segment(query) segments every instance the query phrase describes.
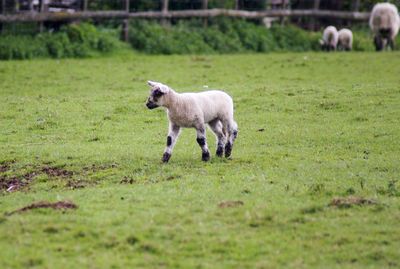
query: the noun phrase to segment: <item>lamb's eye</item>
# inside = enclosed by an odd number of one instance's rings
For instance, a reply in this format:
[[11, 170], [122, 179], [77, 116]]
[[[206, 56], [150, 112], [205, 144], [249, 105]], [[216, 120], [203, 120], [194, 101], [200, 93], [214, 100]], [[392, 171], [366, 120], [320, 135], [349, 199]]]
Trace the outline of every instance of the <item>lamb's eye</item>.
[[153, 94], [155, 97], [159, 97], [163, 95], [163, 93], [158, 89], [156, 90], [155, 90]]

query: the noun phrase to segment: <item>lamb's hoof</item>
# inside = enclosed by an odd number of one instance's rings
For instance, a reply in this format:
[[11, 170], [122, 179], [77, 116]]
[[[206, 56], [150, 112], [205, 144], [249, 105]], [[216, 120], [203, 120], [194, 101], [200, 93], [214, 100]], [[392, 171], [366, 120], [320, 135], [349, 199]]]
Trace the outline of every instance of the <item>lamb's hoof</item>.
[[171, 154], [166, 152], [163, 154], [162, 161], [164, 163], [168, 163], [169, 160], [171, 156]]
[[232, 149], [232, 145], [229, 143], [227, 143], [225, 147], [225, 157], [227, 158], [231, 156]]
[[222, 157], [223, 155], [223, 147], [218, 147], [216, 153], [216, 154], [218, 157]]
[[207, 152], [203, 152], [202, 155], [202, 161], [209, 161], [210, 159], [210, 154], [207, 150]]

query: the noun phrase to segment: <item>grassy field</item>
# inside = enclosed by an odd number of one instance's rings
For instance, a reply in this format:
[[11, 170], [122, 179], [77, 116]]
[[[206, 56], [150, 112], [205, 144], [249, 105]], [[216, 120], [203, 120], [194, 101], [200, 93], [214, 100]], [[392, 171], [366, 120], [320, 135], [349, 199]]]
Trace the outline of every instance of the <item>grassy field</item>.
[[[298, 53], [221, 56], [148, 56], [129, 54], [100, 59], [12, 61], [0, 63], [0, 268], [330, 268], [400, 268], [400, 262], [400, 53]], [[230, 160], [213, 157], [209, 163], [202, 162], [200, 149], [195, 140], [195, 130], [184, 129], [168, 165], [160, 164], [166, 139], [167, 123], [165, 112], [161, 109], [150, 111], [144, 105], [148, 92], [146, 83], [149, 79], [166, 83], [178, 91], [202, 91], [206, 86], [225, 90], [234, 97], [239, 134]], [[70, 201], [77, 205], [77, 209], [58, 210], [43, 208], [9, 213], [38, 201]], [[210, 149], [215, 152], [214, 136], [208, 131]]]

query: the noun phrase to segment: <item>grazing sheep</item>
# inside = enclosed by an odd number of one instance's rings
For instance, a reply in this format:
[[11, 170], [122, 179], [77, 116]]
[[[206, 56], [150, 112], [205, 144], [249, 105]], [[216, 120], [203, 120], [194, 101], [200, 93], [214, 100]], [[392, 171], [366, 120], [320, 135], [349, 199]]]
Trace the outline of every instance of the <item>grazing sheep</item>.
[[388, 3], [377, 3], [374, 7], [371, 13], [369, 23], [371, 29], [374, 34], [374, 42], [376, 51], [381, 51], [387, 47], [390, 47], [393, 51], [394, 47], [394, 40], [398, 33], [400, 25], [400, 20], [397, 8], [395, 5]]
[[340, 50], [344, 50], [348, 51], [352, 50], [353, 36], [352, 31], [348, 29], [341, 29], [338, 33], [338, 49]]
[[322, 50], [330, 51], [332, 50], [336, 50], [337, 45], [338, 41], [338, 33], [336, 27], [332, 26], [328, 26], [323, 32], [323, 37], [321, 41], [320, 39], [320, 42]]
[[151, 89], [146, 105], [150, 110], [160, 106], [166, 107], [169, 120], [169, 132], [167, 138], [167, 145], [162, 158], [162, 162], [168, 162], [171, 156], [173, 149], [182, 127], [191, 128], [195, 128], [197, 132], [197, 142], [200, 146], [202, 150], [202, 161], [209, 161], [210, 155], [206, 140], [206, 123], [217, 137], [217, 146], [216, 155], [221, 158], [225, 149], [225, 157], [230, 157], [233, 145], [238, 133], [237, 125], [233, 117], [233, 102], [231, 97], [223, 91], [208, 91], [197, 93], [178, 93], [162, 83], [147, 81]]

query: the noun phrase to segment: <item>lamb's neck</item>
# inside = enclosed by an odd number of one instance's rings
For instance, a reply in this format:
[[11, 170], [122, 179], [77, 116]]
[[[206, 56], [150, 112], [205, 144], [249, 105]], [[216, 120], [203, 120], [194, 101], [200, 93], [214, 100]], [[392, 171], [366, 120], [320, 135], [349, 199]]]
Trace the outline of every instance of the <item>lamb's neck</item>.
[[169, 92], [168, 92], [166, 100], [164, 105], [168, 110], [172, 110], [175, 108], [179, 107], [179, 105], [181, 102], [181, 94], [180, 94], [176, 92], [171, 89], [170, 90]]

